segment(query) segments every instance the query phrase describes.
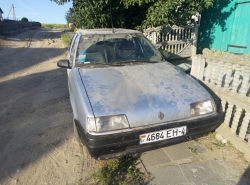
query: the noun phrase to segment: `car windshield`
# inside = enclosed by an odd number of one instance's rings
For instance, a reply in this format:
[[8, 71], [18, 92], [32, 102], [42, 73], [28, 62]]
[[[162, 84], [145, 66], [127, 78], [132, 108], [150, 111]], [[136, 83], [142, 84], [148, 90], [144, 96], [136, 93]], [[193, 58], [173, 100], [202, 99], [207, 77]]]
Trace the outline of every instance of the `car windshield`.
[[83, 35], [79, 43], [76, 58], [76, 65], [80, 67], [90, 66], [94, 65], [101, 66], [117, 65], [140, 64], [160, 62], [164, 61], [164, 60], [160, 52], [154, 48], [154, 46], [141, 34], [134, 34], [128, 33], [130, 34], [103, 34]]

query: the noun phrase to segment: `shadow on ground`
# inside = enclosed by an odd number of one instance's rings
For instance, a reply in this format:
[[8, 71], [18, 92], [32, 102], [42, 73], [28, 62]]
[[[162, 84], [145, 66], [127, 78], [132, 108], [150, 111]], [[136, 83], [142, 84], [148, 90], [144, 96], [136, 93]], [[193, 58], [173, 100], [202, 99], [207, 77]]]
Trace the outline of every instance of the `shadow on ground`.
[[0, 182], [5, 180], [8, 177], [14, 177], [23, 170], [31, 166], [36, 164], [37, 161], [44, 157], [52, 157], [52, 159], [56, 164], [65, 163], [65, 159], [56, 154], [55, 150], [71, 136], [72, 128], [72, 113], [69, 101], [67, 85], [67, 77], [66, 72], [60, 69], [29, 75], [0, 83], [0, 92], [1, 96], [0, 100], [2, 108], [0, 112], [0, 154]]

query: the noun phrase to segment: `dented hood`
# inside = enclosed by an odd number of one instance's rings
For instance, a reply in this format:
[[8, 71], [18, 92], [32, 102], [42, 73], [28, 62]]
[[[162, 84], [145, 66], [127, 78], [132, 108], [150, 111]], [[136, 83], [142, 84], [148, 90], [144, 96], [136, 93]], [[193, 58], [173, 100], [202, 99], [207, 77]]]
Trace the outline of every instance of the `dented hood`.
[[[188, 75], [183, 72], [178, 68], [166, 62], [158, 63], [138, 65], [132, 65], [117, 67], [91, 68], [79, 68], [79, 72], [87, 93], [95, 116], [102, 116], [124, 114], [127, 116], [130, 126], [133, 127], [154, 124], [188, 118], [191, 118], [190, 109], [190, 103], [210, 99], [210, 96], [206, 90]], [[159, 114], [164, 113], [164, 118], [161, 120]]]

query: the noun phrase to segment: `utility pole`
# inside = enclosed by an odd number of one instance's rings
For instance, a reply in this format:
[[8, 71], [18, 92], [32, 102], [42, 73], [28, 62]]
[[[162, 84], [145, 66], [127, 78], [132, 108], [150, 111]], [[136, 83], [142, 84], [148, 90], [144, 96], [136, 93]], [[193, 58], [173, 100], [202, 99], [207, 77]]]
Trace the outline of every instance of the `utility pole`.
[[9, 15], [10, 15], [12, 8], [13, 10], [13, 20], [16, 20], [15, 9], [14, 4], [12, 4], [11, 8], [7, 17], [7, 19], [9, 19]]

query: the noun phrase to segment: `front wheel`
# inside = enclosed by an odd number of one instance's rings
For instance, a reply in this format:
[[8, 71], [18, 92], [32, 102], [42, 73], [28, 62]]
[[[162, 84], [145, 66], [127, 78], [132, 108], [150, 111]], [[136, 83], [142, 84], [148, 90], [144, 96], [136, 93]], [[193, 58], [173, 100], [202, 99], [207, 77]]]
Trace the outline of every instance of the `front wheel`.
[[82, 156], [81, 156], [83, 160], [84, 167], [87, 169], [89, 167], [93, 166], [96, 162], [97, 161], [93, 158], [91, 156], [88, 151], [87, 147], [82, 143], [80, 138], [79, 135], [77, 127], [74, 118], [73, 120], [73, 127], [75, 139], [76, 141], [79, 145], [81, 149]]

